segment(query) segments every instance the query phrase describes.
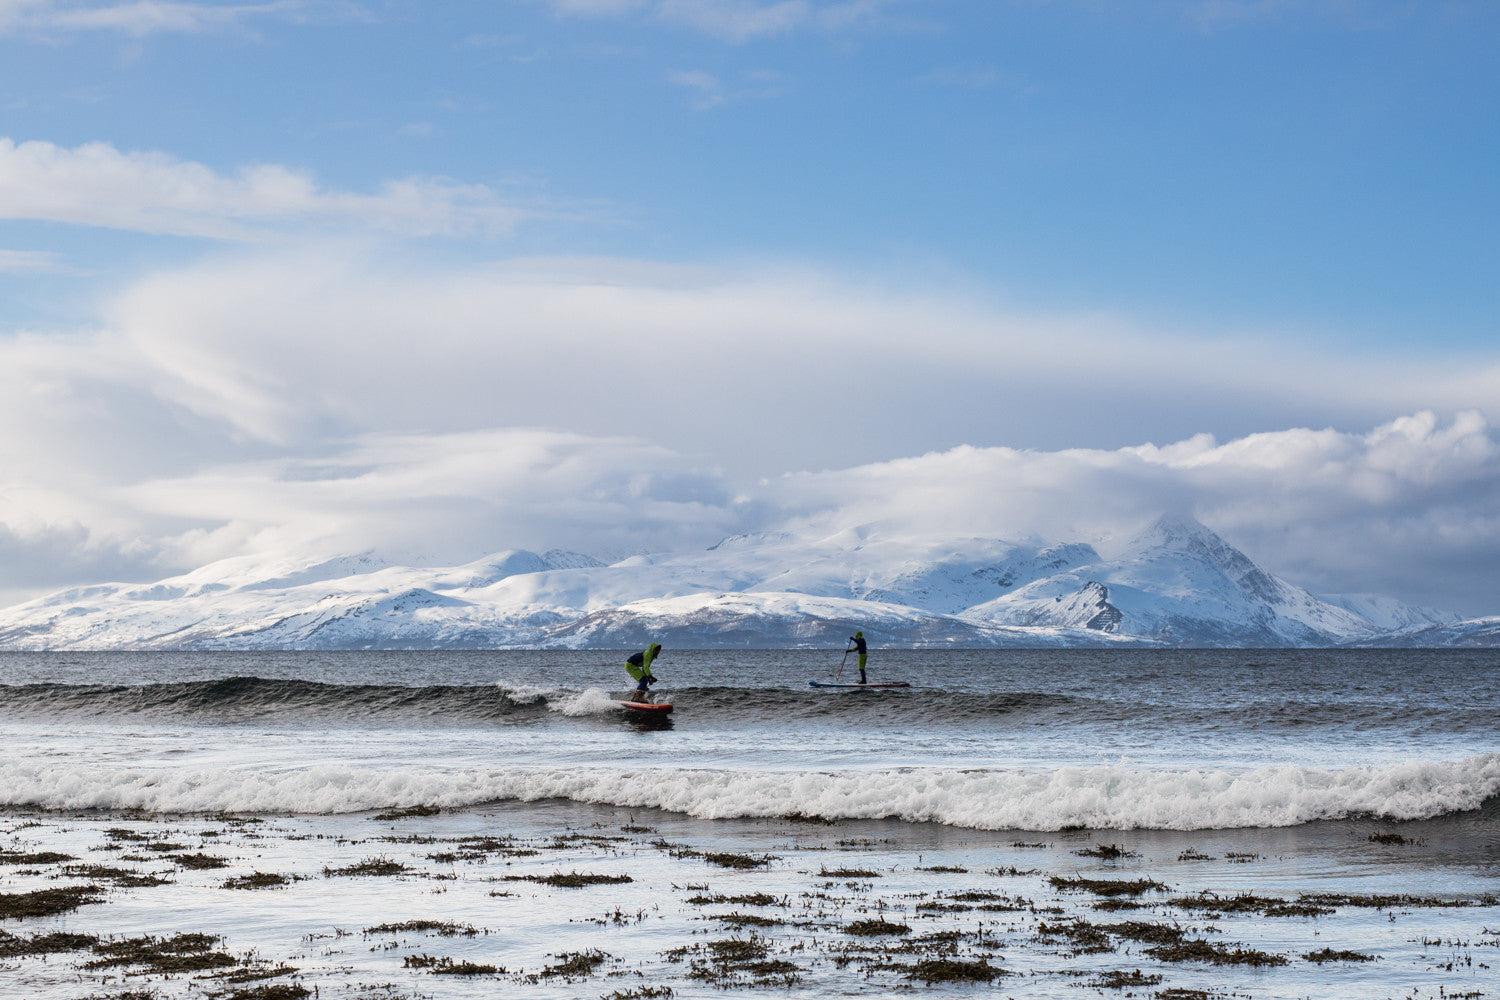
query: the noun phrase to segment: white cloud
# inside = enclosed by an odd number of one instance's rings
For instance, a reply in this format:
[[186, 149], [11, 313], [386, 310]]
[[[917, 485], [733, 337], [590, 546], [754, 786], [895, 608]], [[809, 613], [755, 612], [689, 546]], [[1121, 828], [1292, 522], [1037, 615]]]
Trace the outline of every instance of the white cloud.
[[[604, 554], [709, 543], [722, 534], [789, 521], [826, 528], [874, 521], [910, 532], [1111, 541], [1167, 509], [1190, 508], [1269, 568], [1320, 590], [1371, 590], [1473, 610], [1500, 550], [1500, 454], [1480, 411], [1500, 408], [1500, 372], [1493, 360], [1323, 356], [1276, 341], [1173, 338], [1106, 316], [1025, 316], [956, 292], [784, 270], [719, 271], [635, 261], [527, 260], [453, 270], [363, 256], [338, 243], [289, 252], [243, 252], [147, 277], [117, 296], [91, 333], [0, 338], [0, 588], [51, 585], [60, 572], [158, 575], [238, 552], [382, 548], [455, 561], [488, 548], [558, 545]], [[1271, 432], [1223, 432], [1227, 412]]]
[[483, 185], [462, 185], [443, 178], [417, 177], [387, 182], [377, 194], [363, 194], [321, 188], [311, 174], [275, 164], [248, 166], [229, 176], [202, 164], [180, 160], [160, 152], [123, 152], [106, 143], [89, 143], [71, 149], [40, 141], [19, 142], [0, 137], [0, 218], [41, 220], [152, 233], [239, 240], [262, 238], [291, 229], [356, 227], [415, 236], [508, 233], [526, 213]]
[[267, 17], [297, 17], [315, 6], [303, 0], [284, 0], [255, 4], [212, 4], [142, 0], [125, 3], [59, 2], [55, 0], [0, 0], [0, 34], [27, 31], [57, 32], [66, 31], [114, 31], [137, 37], [160, 32], [198, 33], [222, 29], [254, 18]]
[[0, 273], [32, 273], [58, 270], [62, 267], [60, 258], [57, 254], [43, 251], [28, 251], [0, 249]]
[[889, 10], [904, 0], [838, 0], [834, 2], [815, 2], [811, 0], [548, 0], [551, 8], [561, 15], [594, 17], [645, 16], [662, 23], [685, 27], [730, 43], [739, 43], [812, 29], [828, 32], [840, 32], [885, 22]]

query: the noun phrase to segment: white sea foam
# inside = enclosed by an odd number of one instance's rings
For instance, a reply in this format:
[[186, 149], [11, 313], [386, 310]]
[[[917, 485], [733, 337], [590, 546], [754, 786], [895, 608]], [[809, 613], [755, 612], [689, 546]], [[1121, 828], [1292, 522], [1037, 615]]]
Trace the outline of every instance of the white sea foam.
[[556, 699], [549, 706], [567, 716], [597, 715], [620, 711], [619, 700], [603, 689], [595, 687], [590, 687], [574, 696]]
[[834, 818], [890, 818], [982, 829], [1056, 830], [1065, 827], [1191, 829], [1290, 826], [1315, 820], [1367, 815], [1392, 820], [1427, 818], [1477, 807], [1500, 791], [1500, 753], [1447, 762], [1416, 761], [1380, 766], [1328, 769], [1301, 766], [1267, 767], [1247, 772], [1138, 770], [1122, 766], [1054, 769], [916, 769], [799, 772], [704, 769], [612, 769], [594, 766], [510, 769], [377, 768], [325, 765], [294, 769], [227, 769], [117, 768], [31, 762], [0, 764], [0, 804], [64, 809], [141, 809], [156, 812], [235, 811], [335, 813], [424, 804], [458, 807], [496, 801], [558, 798], [631, 807], [652, 807], [708, 818], [774, 816], [797, 812]]

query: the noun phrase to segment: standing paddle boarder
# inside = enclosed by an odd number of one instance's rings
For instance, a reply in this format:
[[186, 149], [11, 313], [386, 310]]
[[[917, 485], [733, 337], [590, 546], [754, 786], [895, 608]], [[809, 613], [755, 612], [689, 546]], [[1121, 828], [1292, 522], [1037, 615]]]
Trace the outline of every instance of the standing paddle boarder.
[[862, 685], [867, 683], [866, 673], [867, 653], [867, 644], [862, 632], [858, 629], [848, 641], [853, 644], [846, 649], [846, 657], [848, 652], [857, 652], [857, 662], [860, 678], [858, 683]]
[[643, 651], [632, 654], [627, 660], [625, 668], [630, 676], [638, 682], [635, 692], [635, 701], [639, 703], [651, 704], [649, 686], [657, 681], [651, 672], [651, 663], [661, 654], [662, 648], [659, 643], [653, 643]]

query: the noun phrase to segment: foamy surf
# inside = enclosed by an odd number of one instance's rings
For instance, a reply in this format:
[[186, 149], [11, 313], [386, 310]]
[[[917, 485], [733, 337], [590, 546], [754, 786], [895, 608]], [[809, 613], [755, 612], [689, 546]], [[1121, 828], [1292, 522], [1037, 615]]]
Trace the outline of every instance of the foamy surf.
[[496, 802], [560, 799], [637, 808], [656, 808], [703, 818], [775, 817], [795, 813], [838, 819], [890, 818], [978, 829], [1053, 831], [1068, 828], [1196, 830], [1286, 826], [1360, 816], [1389, 820], [1426, 819], [1477, 808], [1500, 792], [1500, 755], [1488, 754], [1457, 761], [1410, 761], [1392, 765], [1331, 769], [1300, 766], [1266, 767], [1244, 772], [1136, 770], [1125, 766], [1050, 769], [973, 769], [907, 768], [861, 771], [754, 771], [723, 769], [565, 767], [484, 769], [384, 768], [324, 765], [289, 770], [122, 768], [28, 762], [0, 765], [0, 804], [62, 810], [131, 809], [157, 813], [246, 812], [329, 814], [425, 804], [456, 808]]

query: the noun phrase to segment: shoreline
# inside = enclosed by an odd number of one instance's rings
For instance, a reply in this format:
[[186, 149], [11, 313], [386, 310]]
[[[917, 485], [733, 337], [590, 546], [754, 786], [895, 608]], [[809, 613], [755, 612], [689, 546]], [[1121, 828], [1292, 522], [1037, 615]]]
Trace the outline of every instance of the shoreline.
[[1230, 997], [1483, 995], [1500, 983], [1500, 865], [1496, 806], [1440, 820], [1394, 823], [1352, 818], [1293, 827], [1184, 831], [984, 831], [889, 820], [697, 819], [677, 813], [549, 800], [437, 811], [421, 808], [335, 815], [154, 815], [6, 809], [0, 815], [0, 974], [37, 998], [296, 1000], [305, 996], [392, 1000], [493, 995], [614, 998], [722, 996], [727, 989], [827, 995], [884, 994], [941, 985], [954, 995], [1159, 997], [1176, 1000]]

